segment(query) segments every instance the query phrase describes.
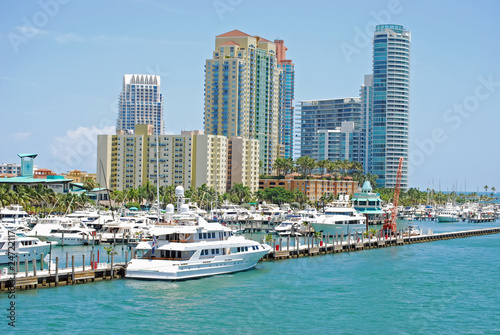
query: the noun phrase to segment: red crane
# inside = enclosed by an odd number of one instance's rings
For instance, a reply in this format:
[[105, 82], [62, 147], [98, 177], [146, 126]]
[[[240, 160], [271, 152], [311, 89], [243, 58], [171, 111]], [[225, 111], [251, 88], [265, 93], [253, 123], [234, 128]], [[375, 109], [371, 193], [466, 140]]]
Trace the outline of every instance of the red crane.
[[398, 204], [400, 191], [400, 187], [402, 176], [402, 171], [404, 159], [403, 157], [400, 157], [395, 188], [394, 195], [393, 203], [393, 207], [391, 213], [391, 217], [386, 222], [381, 229], [387, 234], [390, 230], [393, 234], [397, 231], [396, 220], [398, 208]]

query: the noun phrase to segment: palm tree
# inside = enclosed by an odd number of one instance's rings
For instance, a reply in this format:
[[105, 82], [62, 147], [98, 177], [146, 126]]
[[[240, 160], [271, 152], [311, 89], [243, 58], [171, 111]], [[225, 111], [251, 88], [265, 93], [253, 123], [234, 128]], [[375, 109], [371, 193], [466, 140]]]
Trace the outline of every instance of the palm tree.
[[484, 186], [485, 192], [487, 192], [489, 187], [486, 185]]
[[327, 170], [329, 165], [331, 161], [327, 159], [316, 162], [318, 163], [317, 164], [317, 166], [322, 170], [320, 171], [322, 178], [325, 173], [325, 170]]
[[97, 187], [98, 187], [98, 185], [96, 181], [90, 178], [87, 178], [83, 184], [83, 189], [85, 189], [88, 195], [90, 191], [91, 191]]
[[312, 158], [308, 156], [302, 156], [296, 160], [296, 164], [304, 175], [310, 175], [312, 170], [317, 166], [317, 165], [316, 161]]
[[155, 199], [156, 195], [156, 187], [148, 180], [143, 186], [139, 188], [139, 193], [142, 198], [147, 200], [150, 205]]
[[235, 183], [229, 192], [230, 194], [234, 195], [237, 200], [238, 198], [238, 202], [241, 203], [243, 202], [245, 198], [247, 198], [251, 196], [251, 192], [250, 187], [241, 184]]

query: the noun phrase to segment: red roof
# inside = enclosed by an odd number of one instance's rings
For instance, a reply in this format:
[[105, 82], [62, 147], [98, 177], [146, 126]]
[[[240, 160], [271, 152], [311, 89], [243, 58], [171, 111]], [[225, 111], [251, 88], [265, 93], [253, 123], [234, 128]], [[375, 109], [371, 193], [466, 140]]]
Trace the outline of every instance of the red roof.
[[240, 45], [232, 41], [227, 41], [229, 42], [226, 42], [220, 45], [235, 45], [239, 46]]
[[217, 37], [242, 37], [246, 36], [253, 37], [250, 35], [235, 29], [229, 32], [216, 36]]
[[259, 42], [272, 42], [262, 37], [257, 36], [253, 36], [259, 39]]

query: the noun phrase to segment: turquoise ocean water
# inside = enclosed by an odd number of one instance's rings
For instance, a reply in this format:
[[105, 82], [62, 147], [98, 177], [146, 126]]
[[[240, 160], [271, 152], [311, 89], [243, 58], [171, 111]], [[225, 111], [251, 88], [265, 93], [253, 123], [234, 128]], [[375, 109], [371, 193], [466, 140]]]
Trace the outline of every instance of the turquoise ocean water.
[[[105, 281], [73, 286], [16, 292], [16, 333], [38, 334], [61, 333], [75, 333], [140, 334], [147, 333], [174, 334], [178, 333], [243, 334], [267, 333], [286, 334], [333, 333], [356, 334], [400, 333], [405, 334], [429, 333], [438, 334], [465, 333], [469, 334], [500, 333], [500, 235], [491, 235], [347, 253], [259, 263], [254, 270], [181, 282], [163, 282], [128, 280]], [[500, 222], [478, 224], [421, 222], [420, 226], [439, 232], [499, 226]], [[10, 300], [5, 292], [0, 297], [1, 321], [0, 334], [12, 333], [6, 317]], [[53, 250], [65, 262], [65, 250], [71, 253], [86, 252], [88, 247], [67, 247]]]

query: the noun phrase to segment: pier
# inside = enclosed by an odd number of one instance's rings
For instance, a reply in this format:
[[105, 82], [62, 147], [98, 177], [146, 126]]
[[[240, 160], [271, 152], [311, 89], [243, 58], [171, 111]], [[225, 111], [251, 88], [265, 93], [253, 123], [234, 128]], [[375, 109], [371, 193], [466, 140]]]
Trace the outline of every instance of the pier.
[[305, 244], [301, 245], [292, 245], [290, 237], [282, 237], [269, 242], [273, 247], [272, 251], [263, 258], [263, 260], [274, 260], [312, 256], [322, 254], [359, 251], [364, 250], [411, 244], [477, 236], [495, 234], [500, 233], [500, 227], [490, 228], [451, 232], [413, 236], [405, 236], [401, 230], [391, 236], [381, 236], [363, 237], [357, 234], [345, 236], [338, 235], [317, 237], [313, 235], [306, 237]]
[[[58, 266], [60, 262], [59, 257], [55, 257], [55, 263], [47, 263], [42, 260], [38, 261], [34, 259], [30, 262], [25, 259], [24, 266], [24, 270], [19, 271], [20, 265], [19, 261], [13, 263], [17, 273], [9, 273], [5, 267], [0, 275], [0, 292], [5, 291], [11, 291], [14, 289], [32, 289], [80, 284], [90, 282], [123, 278], [125, 274], [126, 262], [114, 264], [114, 255], [111, 256], [111, 263], [97, 263], [95, 254], [91, 253], [89, 264], [85, 264], [85, 255], [81, 255], [83, 262], [81, 266], [75, 266], [75, 255], [71, 255], [71, 265], [67, 254], [65, 267]], [[128, 252], [126, 252], [126, 259], [128, 259]]]

